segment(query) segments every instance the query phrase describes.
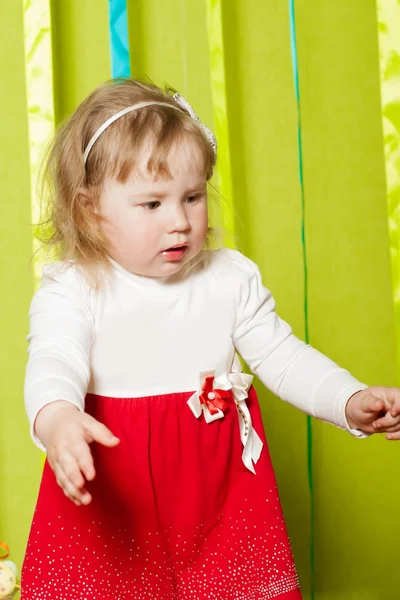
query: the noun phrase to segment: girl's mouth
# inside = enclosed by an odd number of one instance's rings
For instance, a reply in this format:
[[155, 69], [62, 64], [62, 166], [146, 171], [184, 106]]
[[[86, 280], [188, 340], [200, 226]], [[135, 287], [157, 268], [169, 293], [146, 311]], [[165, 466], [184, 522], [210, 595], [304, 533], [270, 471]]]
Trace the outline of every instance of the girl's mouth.
[[182, 245], [180, 246], [175, 246], [170, 248], [163, 251], [162, 254], [165, 257], [170, 261], [178, 261], [184, 256], [188, 249], [188, 245]]

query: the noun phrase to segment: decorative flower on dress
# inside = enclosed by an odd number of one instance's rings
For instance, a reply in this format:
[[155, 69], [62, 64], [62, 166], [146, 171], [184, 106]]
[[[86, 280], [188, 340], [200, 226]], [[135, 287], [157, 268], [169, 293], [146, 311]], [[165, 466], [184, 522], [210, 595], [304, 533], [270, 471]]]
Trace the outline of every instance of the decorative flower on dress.
[[203, 383], [201, 392], [199, 395], [199, 399], [202, 405], [208, 408], [211, 415], [218, 414], [219, 411], [225, 412], [228, 406], [229, 401], [233, 401], [233, 395], [231, 390], [215, 389], [214, 386], [215, 376], [206, 376]]
[[188, 404], [195, 417], [199, 418], [203, 412], [207, 424], [222, 418], [231, 401], [235, 403], [238, 412], [240, 435], [243, 446], [242, 460], [244, 464], [251, 472], [255, 473], [254, 465], [258, 460], [262, 450], [263, 444], [259, 436], [252, 426], [251, 416], [246, 403], [248, 396], [248, 391], [251, 386], [253, 378], [252, 376], [241, 372], [239, 363], [235, 360], [231, 372], [216, 376], [214, 371], [200, 374], [200, 390], [195, 392], [188, 400]]

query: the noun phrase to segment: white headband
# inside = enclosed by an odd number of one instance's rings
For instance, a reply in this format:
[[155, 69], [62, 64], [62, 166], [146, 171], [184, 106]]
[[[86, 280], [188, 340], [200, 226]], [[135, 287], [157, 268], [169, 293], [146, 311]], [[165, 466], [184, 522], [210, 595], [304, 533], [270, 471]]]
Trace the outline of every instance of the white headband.
[[118, 112], [103, 123], [91, 138], [84, 152], [84, 164], [86, 164], [88, 156], [94, 144], [105, 130], [118, 119], [128, 113], [152, 105], [158, 105], [171, 107], [177, 110], [185, 109], [189, 114], [199, 125], [203, 131], [212, 147], [216, 156], [217, 153], [217, 142], [215, 137], [211, 130], [207, 126], [202, 123], [188, 102], [179, 94], [175, 93], [173, 97], [178, 106], [169, 103], [153, 101], [143, 102], [130, 106]]

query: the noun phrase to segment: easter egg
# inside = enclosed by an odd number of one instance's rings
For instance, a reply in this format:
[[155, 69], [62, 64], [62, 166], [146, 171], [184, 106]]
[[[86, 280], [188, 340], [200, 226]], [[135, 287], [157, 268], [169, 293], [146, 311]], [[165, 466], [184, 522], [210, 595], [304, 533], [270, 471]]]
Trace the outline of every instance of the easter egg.
[[0, 561], [0, 600], [7, 600], [11, 599], [16, 591], [17, 585], [17, 570], [14, 564], [10, 561]]

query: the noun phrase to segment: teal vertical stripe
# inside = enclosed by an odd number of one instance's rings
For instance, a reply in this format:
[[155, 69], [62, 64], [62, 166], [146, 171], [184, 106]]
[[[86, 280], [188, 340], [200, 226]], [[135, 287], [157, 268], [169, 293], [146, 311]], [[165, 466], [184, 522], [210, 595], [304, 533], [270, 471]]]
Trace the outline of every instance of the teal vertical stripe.
[[[295, 9], [294, 0], [289, 0], [291, 53], [292, 59], [295, 93], [296, 97], [297, 119], [298, 158], [301, 199], [301, 231], [304, 279], [304, 306], [305, 340], [309, 344], [309, 322], [308, 299], [308, 280], [307, 247], [305, 217], [305, 199], [303, 165], [303, 153], [300, 96], [299, 77], [296, 31]], [[312, 462], [313, 454], [312, 441], [313, 443], [312, 430], [312, 422], [311, 417], [307, 416], [307, 452], [308, 478], [310, 498], [310, 563], [311, 567], [310, 588], [310, 594], [311, 600], [315, 599], [315, 512], [313, 488], [313, 467]]]
[[128, 34], [128, 30], [127, 7], [126, 0], [109, 0], [109, 18], [110, 40], [112, 78], [129, 77], [131, 72], [130, 67], [129, 39]]

